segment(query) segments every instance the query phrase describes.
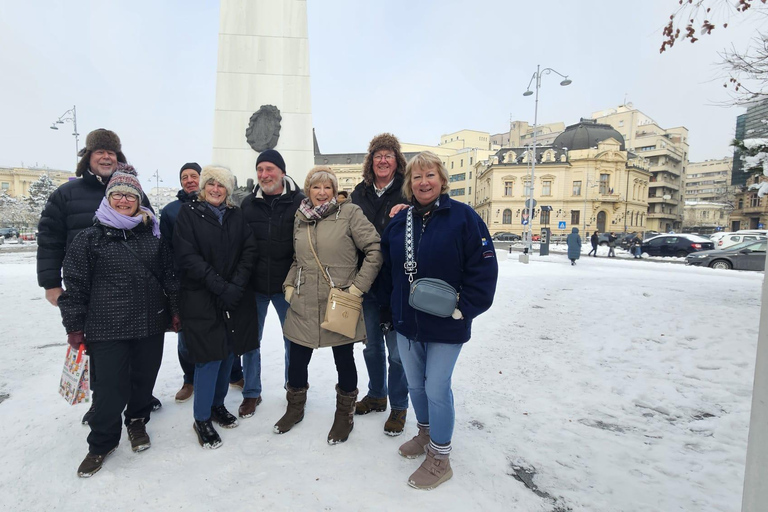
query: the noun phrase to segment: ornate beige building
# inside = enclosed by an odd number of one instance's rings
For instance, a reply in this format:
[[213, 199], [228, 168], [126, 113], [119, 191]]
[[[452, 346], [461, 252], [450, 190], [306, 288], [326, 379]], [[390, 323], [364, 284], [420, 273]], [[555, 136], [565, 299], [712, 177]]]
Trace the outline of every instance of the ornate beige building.
[[[625, 150], [623, 137], [610, 126], [583, 119], [578, 123], [568, 127], [549, 146], [537, 147], [533, 194], [536, 203], [532, 225], [533, 232], [538, 233], [542, 227], [549, 227], [553, 234], [568, 234], [574, 226], [587, 233], [596, 230], [600, 232], [645, 231], [647, 227], [648, 191], [652, 174], [646, 161]], [[529, 148], [501, 148], [488, 160], [477, 162], [474, 167], [476, 179], [474, 207], [487, 224], [491, 233], [504, 232], [520, 233], [524, 230], [525, 202], [529, 197], [531, 152]]]
[[628, 150], [649, 161], [651, 176], [649, 183], [647, 229], [662, 232], [682, 230], [684, 199], [683, 192], [685, 171], [688, 165], [688, 130], [684, 127], [676, 127], [668, 129], [661, 128], [653, 119], [636, 109], [631, 103], [593, 113], [592, 118], [600, 123], [609, 124], [621, 134]]
[[51, 180], [57, 187], [64, 183], [70, 179], [75, 179], [75, 175], [71, 172], [56, 170], [28, 168], [4, 168], [0, 167], [0, 193], [6, 193], [12, 197], [18, 197], [28, 195], [29, 186], [40, 178], [41, 175], [47, 174]]

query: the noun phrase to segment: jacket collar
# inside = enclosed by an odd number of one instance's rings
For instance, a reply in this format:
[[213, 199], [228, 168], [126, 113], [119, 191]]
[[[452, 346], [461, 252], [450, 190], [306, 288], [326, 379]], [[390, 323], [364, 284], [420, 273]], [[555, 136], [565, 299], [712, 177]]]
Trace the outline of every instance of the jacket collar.
[[[287, 197], [291, 200], [298, 190], [298, 187], [294, 180], [288, 175], [283, 175], [283, 191], [280, 197], [280, 201]], [[263, 194], [261, 187], [257, 184], [251, 196], [253, 200], [259, 200], [264, 201]]]
[[183, 203], [185, 202], [189, 202], [196, 198], [199, 191], [195, 191], [191, 193], [187, 193], [182, 189], [180, 189], [176, 195], [177, 199]]

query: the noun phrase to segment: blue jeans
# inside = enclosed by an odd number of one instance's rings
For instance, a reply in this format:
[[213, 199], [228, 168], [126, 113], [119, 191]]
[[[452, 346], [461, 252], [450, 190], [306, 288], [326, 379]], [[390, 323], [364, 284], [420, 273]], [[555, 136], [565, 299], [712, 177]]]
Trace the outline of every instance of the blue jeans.
[[[369, 377], [368, 396], [375, 398], [385, 398], [389, 396], [391, 410], [408, 410], [408, 384], [399, 353], [396, 332], [390, 331], [385, 337], [380, 327], [380, 303], [370, 294], [365, 294], [363, 302], [363, 314], [366, 327], [367, 341], [363, 353]], [[385, 347], [385, 341], [388, 354], [389, 369], [387, 374], [387, 357]]]
[[406, 372], [411, 401], [418, 422], [430, 426], [430, 439], [437, 444], [444, 445], [451, 443], [455, 419], [453, 395], [451, 387], [452, 373], [463, 344], [451, 344], [432, 342], [415, 342], [397, 333], [397, 339], [403, 366]]
[[[261, 380], [261, 365], [260, 348], [243, 354], [243, 365], [244, 381], [243, 398], [255, 398], [261, 396], [262, 389]], [[258, 334], [259, 344], [261, 344], [265, 321], [270, 301], [276, 310], [282, 328], [284, 323], [289, 304], [286, 302], [282, 293], [270, 295], [256, 293], [257, 312], [259, 329]], [[290, 341], [284, 338], [285, 366], [284, 382], [288, 382], [288, 372], [290, 349]]]
[[194, 419], [198, 421], [206, 421], [211, 418], [211, 407], [223, 405], [229, 386], [229, 378], [232, 365], [234, 358], [234, 354], [230, 353], [226, 359], [217, 361], [213, 361], [206, 363], [196, 363], [195, 367], [194, 382], [194, 390], [195, 388], [193, 411]]

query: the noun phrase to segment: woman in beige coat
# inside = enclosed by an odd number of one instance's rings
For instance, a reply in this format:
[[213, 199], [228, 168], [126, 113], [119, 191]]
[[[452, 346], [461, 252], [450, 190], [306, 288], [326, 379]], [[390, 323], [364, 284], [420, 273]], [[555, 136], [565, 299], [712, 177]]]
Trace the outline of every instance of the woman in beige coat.
[[[284, 324], [284, 336], [291, 341], [287, 390], [287, 411], [274, 427], [275, 433], [283, 434], [303, 419], [308, 385], [308, 366], [313, 350], [322, 347], [332, 347], [338, 375], [337, 394], [337, 406], [333, 425], [327, 439], [330, 445], [346, 441], [353, 427], [353, 418], [357, 393], [357, 376], [352, 343], [366, 339], [363, 315], [359, 317], [355, 335], [351, 338], [325, 329], [320, 325], [324, 317], [331, 284], [359, 297], [370, 289], [382, 265], [379, 235], [358, 206], [348, 202], [337, 204], [337, 178], [329, 166], [318, 166], [310, 170], [305, 181], [304, 191], [306, 195], [295, 215], [294, 228], [294, 261], [284, 283], [285, 298], [290, 305]], [[357, 257], [360, 252], [364, 255], [361, 266]], [[312, 248], [320, 261], [323, 271], [321, 271]]]

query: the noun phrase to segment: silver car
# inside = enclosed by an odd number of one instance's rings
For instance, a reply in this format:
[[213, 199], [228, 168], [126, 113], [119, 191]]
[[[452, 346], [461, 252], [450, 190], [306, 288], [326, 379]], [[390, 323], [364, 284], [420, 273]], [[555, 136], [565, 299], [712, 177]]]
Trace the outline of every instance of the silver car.
[[766, 252], [766, 248], [768, 245], [768, 240], [764, 239], [756, 241], [749, 241], [738, 244], [725, 249], [719, 249], [694, 252], [686, 257], [686, 265], [705, 266], [717, 269], [754, 270], [761, 271], [765, 270]]

